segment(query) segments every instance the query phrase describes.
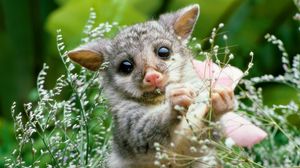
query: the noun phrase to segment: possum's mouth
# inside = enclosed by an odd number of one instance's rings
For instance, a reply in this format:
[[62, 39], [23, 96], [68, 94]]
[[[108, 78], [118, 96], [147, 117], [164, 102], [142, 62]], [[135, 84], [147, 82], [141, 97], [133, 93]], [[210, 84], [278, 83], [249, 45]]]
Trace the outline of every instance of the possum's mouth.
[[164, 91], [155, 89], [154, 91], [150, 92], [146, 92], [142, 95], [140, 100], [143, 102], [151, 104], [161, 103], [165, 98], [165, 93]]
[[157, 93], [157, 94], [161, 94], [162, 92], [163, 91], [159, 88], [157, 88], [153, 91]]
[[145, 88], [141, 89], [145, 92], [144, 93], [156, 92], [159, 93], [163, 93], [164, 92], [167, 85], [168, 84], [160, 84], [162, 85], [154, 86], [149, 86]]
[[152, 90], [145, 91], [143, 95], [147, 96], [145, 95], [152, 95], [149, 97], [164, 95], [165, 91], [165, 87], [154, 87], [152, 88], [150, 89]]
[[155, 86], [149, 87], [146, 89], [144, 89], [144, 91], [141, 97], [141, 101], [152, 104], [160, 103], [165, 100], [165, 92], [167, 87], [170, 83], [174, 83], [172, 81], [168, 81], [163, 84], [164, 85], [159, 86]]

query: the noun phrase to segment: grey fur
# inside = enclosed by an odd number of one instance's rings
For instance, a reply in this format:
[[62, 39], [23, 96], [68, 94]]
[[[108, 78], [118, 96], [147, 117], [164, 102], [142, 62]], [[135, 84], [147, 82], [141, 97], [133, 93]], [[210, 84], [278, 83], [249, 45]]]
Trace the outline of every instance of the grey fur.
[[[174, 135], [174, 130], [183, 125], [180, 129], [184, 130], [186, 125], [176, 117], [180, 114], [171, 105], [167, 97], [168, 90], [179, 84], [189, 84], [195, 89], [204, 88], [201, 93], [200, 100], [208, 96], [203, 82], [199, 80], [193, 68], [192, 61], [193, 57], [191, 53], [185, 45], [187, 39], [190, 35], [198, 16], [194, 17], [191, 29], [187, 34], [179, 38], [173, 29], [173, 25], [180, 16], [192, 8], [200, 9], [198, 5], [192, 5], [173, 13], [163, 14], [158, 21], [150, 21], [134, 25], [121, 30], [112, 40], [100, 40], [94, 41], [84, 46], [79, 47], [79, 49], [88, 49], [104, 57], [105, 62], [109, 63], [108, 67], [102, 72], [104, 92], [109, 102], [111, 112], [113, 116], [114, 125], [113, 134], [113, 150], [109, 161], [110, 167], [117, 168], [154, 167], [154, 156], [155, 154], [154, 143], [157, 142], [167, 147], [174, 139], [178, 139], [179, 144], [181, 139]], [[152, 66], [165, 75], [169, 77], [168, 85], [162, 93], [150, 92], [143, 92], [141, 86], [144, 75], [144, 70], [146, 66]], [[135, 64], [135, 70], [129, 75], [125, 75], [118, 73], [118, 65], [125, 59], [132, 59]], [[170, 60], [166, 61], [157, 58], [155, 49], [160, 46], [166, 46], [172, 49], [172, 55]], [[202, 109], [205, 104], [200, 102], [200, 107], [196, 106], [190, 108], [194, 108]], [[202, 113], [198, 122], [201, 126]], [[189, 152], [183, 152], [185, 155]]]

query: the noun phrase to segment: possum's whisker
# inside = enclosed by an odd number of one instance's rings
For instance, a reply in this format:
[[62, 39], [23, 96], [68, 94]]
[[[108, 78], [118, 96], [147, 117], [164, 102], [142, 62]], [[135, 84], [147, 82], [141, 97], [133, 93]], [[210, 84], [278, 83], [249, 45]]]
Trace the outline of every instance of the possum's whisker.
[[181, 68], [187, 65], [183, 64], [175, 67], [172, 67], [172, 69], [168, 69], [168, 72], [171, 72], [179, 68]]
[[170, 67], [174, 65], [174, 63], [169, 64], [165, 69], [164, 69], [162, 73], [164, 73], [168, 72]]

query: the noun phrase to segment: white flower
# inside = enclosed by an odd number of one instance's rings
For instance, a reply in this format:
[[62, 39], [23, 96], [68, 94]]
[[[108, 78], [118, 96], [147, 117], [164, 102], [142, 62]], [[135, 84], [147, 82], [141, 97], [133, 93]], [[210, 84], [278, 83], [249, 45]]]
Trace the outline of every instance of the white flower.
[[228, 137], [230, 138], [226, 138], [225, 143], [225, 144], [228, 148], [232, 148], [233, 145], [235, 145], [235, 143], [232, 138]]
[[220, 23], [218, 27], [221, 28], [225, 27], [224, 26], [224, 23]]
[[254, 56], [254, 53], [252, 51], [248, 54], [252, 57]]
[[201, 44], [197, 43], [195, 46], [196, 49], [201, 49]]

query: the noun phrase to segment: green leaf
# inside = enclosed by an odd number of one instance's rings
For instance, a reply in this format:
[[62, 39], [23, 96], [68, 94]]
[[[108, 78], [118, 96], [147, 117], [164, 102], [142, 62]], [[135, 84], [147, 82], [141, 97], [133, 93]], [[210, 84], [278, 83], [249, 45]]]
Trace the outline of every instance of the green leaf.
[[114, 1], [107, 0], [95, 1], [90, 0], [86, 1], [73, 0], [69, 0], [62, 6], [59, 9], [52, 13], [46, 25], [46, 28], [55, 38], [57, 29], [62, 29], [64, 37], [68, 44], [74, 47], [79, 44], [84, 26], [86, 24], [89, 14], [90, 8], [93, 7], [97, 15], [96, 23], [111, 22], [115, 21], [120, 23], [122, 25], [129, 25], [146, 20], [147, 17], [146, 14], [139, 11], [136, 8], [132, 7], [132, 3], [128, 3], [125, 1], [118, 0]]

